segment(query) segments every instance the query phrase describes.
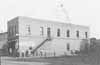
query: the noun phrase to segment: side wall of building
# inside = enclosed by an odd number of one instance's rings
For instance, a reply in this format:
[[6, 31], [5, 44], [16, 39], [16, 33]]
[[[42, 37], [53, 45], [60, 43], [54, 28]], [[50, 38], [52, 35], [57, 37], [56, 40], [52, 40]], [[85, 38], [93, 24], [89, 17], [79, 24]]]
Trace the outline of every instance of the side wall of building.
[[19, 30], [18, 21], [18, 17], [17, 17], [13, 19], [9, 21], [8, 20], [7, 26], [8, 30], [7, 28], [8, 34], [8, 40], [13, 39], [16, 37], [16, 33], [17, 35], [19, 31], [17, 30]]
[[[60, 37], [59, 38], [67, 38], [70, 39], [68, 38], [72, 39], [86, 39], [85, 31], [86, 33], [87, 31], [87, 39], [89, 36], [89, 27], [81, 26], [80, 25], [68, 24], [64, 23], [66, 24], [62, 23], [53, 22], [51, 21], [52, 22], [47, 21], [47, 22], [44, 20], [37, 20], [29, 18], [20, 17], [19, 20], [20, 21], [19, 26], [20, 27], [19, 31], [20, 33], [18, 34], [25, 36], [39, 36], [46, 37], [47, 35], [47, 28], [49, 27], [51, 30], [51, 36], [55, 38], [58, 38], [57, 34], [57, 29], [60, 29]], [[68, 37], [66, 36], [67, 32], [68, 29], [70, 32], [70, 37]], [[76, 37], [77, 33], [75, 32], [79, 31], [79, 38], [77, 38], [77, 35]], [[42, 32], [41, 31], [41, 27], [43, 27], [43, 31], [42, 29], [43, 33], [43, 34], [41, 34]]]
[[18, 21], [18, 17], [17, 17], [13, 19], [8, 21], [7, 25], [8, 27], [7, 26], [8, 30], [8, 37], [7, 35], [8, 39], [7, 37], [8, 41], [7, 42], [9, 46], [8, 47], [9, 54], [12, 56], [16, 56], [17, 52], [18, 44], [18, 37], [19, 39], [18, 35], [19, 31]]
[[[85, 32], [87, 32], [88, 33], [87, 38], [88, 40], [89, 35], [89, 28], [87, 27], [76, 25], [70, 24], [66, 24], [49, 22], [48, 21], [46, 22], [42, 20], [37, 20], [29, 18], [20, 17], [19, 20], [19, 44], [20, 48], [19, 51], [25, 53], [26, 53], [27, 50], [31, 50], [28, 48], [32, 47], [30, 48], [34, 49], [46, 39], [47, 35], [47, 28], [49, 27], [51, 31], [51, 35], [52, 41], [50, 43], [46, 42], [43, 46], [43, 48], [50, 47], [49, 52], [51, 49], [51, 51], [56, 53], [57, 55], [61, 55], [65, 53], [69, 53], [66, 51], [68, 51], [67, 46], [68, 48], [67, 44], [69, 44], [70, 48], [69, 50], [71, 51], [72, 50], [80, 50], [80, 41], [81, 43], [82, 39], [86, 39]], [[70, 37], [67, 37], [66, 34], [67, 32], [65, 31], [70, 30]], [[60, 29], [60, 35], [58, 38], [57, 34], [57, 30]], [[76, 31], [79, 31], [79, 39], [77, 36]], [[38, 50], [39, 52], [41, 51], [39, 50]], [[42, 27], [42, 32], [41, 30]], [[46, 50], [45, 51], [46, 53]]]

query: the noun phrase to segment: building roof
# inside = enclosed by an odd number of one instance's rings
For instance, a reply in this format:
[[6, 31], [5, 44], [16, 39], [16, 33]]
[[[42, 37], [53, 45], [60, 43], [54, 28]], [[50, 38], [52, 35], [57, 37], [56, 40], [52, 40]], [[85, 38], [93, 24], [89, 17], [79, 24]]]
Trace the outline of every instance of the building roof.
[[2, 32], [4, 33], [0, 33], [0, 35], [3, 35], [8, 33], [6, 32]]
[[66, 26], [75, 26], [85, 28], [89, 28], [89, 26], [78, 25], [70, 23], [66, 23], [59, 21], [49, 20], [45, 19], [41, 19], [29, 17], [23, 16], [18, 16], [14, 18], [8, 21], [10, 21], [16, 19], [20, 19], [20, 18], [33, 20], [43, 23], [49, 23], [58, 24]]

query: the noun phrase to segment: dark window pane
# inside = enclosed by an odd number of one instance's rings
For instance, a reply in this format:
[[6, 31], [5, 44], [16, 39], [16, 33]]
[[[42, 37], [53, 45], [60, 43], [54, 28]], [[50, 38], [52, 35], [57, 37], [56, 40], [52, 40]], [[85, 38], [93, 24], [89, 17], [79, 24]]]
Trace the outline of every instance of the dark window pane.
[[70, 49], [70, 45], [71, 44], [67, 43], [67, 47], [66, 45], [68, 52]]
[[60, 37], [60, 29], [57, 29], [57, 37]]
[[78, 39], [79, 37], [79, 31], [76, 31], [76, 35]]
[[40, 35], [43, 35], [44, 34], [43, 29], [43, 27], [40, 27]]
[[70, 32], [71, 31], [67, 30], [67, 37], [70, 37]]
[[88, 38], [88, 35], [86, 31], [85, 33], [85, 37]]
[[29, 36], [31, 33], [30, 25], [27, 25], [27, 29]]
[[47, 36], [50, 37], [51, 35], [51, 30], [49, 26], [47, 29]]

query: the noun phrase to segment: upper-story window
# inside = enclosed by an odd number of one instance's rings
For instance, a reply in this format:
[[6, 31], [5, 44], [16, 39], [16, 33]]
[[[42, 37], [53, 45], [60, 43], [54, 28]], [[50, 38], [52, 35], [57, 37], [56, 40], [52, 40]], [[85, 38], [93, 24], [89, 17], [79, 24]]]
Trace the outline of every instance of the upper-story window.
[[49, 26], [47, 29], [47, 36], [50, 37], [51, 35], [51, 28]]
[[67, 30], [66, 34], [67, 32], [66, 36], [69, 37], [70, 37], [70, 30]]
[[10, 26], [10, 36], [14, 35], [13, 34], [12, 30], [12, 26]]
[[31, 33], [30, 25], [27, 25], [27, 29], [29, 36]]
[[43, 29], [43, 27], [40, 27], [40, 35], [43, 35], [44, 34]]
[[76, 37], [79, 38], [79, 31], [76, 31]]
[[11, 27], [9, 25], [8, 31], [8, 35], [11, 36]]
[[14, 24], [12, 28], [13, 34], [14, 36], [15, 34], [15, 28]]
[[60, 37], [60, 29], [57, 29], [57, 37]]
[[14, 28], [15, 27], [11, 26], [11, 36], [15, 35], [14, 34]]
[[16, 24], [15, 26], [15, 35], [16, 33]]
[[15, 27], [15, 34], [18, 34], [18, 29], [16, 24]]
[[85, 37], [88, 38], [88, 34], [89, 33], [85, 32]]

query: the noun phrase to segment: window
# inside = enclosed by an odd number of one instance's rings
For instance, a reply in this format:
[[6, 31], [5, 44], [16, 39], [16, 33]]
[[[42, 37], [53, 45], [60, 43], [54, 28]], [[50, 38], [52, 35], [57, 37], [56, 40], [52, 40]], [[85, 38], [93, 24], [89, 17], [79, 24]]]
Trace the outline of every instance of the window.
[[79, 31], [76, 31], [76, 35], [78, 39], [79, 37]]
[[49, 26], [47, 29], [47, 36], [50, 37], [51, 35], [51, 30]]
[[57, 37], [60, 37], [60, 29], [57, 29]]
[[24, 52], [22, 52], [22, 57], [24, 57]]
[[30, 35], [30, 26], [28, 26], [28, 31]]
[[15, 26], [15, 35], [16, 33], [16, 24]]
[[29, 36], [31, 34], [30, 25], [27, 25], [27, 29]]
[[8, 30], [8, 36], [12, 35], [11, 34], [11, 30], [10, 32], [11, 28], [9, 25]]
[[36, 56], [38, 56], [38, 52], [36, 52]]
[[15, 27], [15, 33], [18, 34], [18, 29], [16, 24]]
[[67, 47], [66, 45], [68, 52], [70, 49], [70, 45], [71, 44], [67, 43]]
[[12, 37], [14, 34], [14, 28], [15, 27], [11, 26], [11, 31], [12, 35], [11, 33]]
[[29, 47], [29, 50], [32, 50], [32, 47]]
[[86, 31], [85, 33], [85, 37], [88, 38], [88, 35]]
[[12, 36], [12, 27], [10, 25], [10, 36]]
[[43, 29], [43, 27], [40, 27], [40, 35], [43, 35], [44, 34]]
[[70, 32], [71, 31], [67, 30], [67, 37], [70, 37]]
[[43, 54], [41, 50], [40, 52], [40, 56], [43, 56]]
[[15, 26], [13, 26], [13, 35], [15, 35]]

